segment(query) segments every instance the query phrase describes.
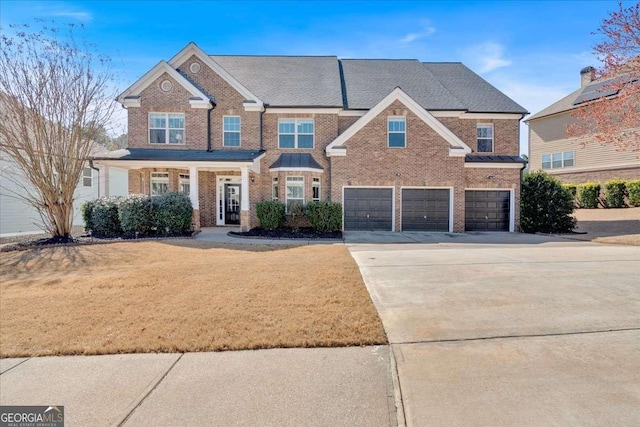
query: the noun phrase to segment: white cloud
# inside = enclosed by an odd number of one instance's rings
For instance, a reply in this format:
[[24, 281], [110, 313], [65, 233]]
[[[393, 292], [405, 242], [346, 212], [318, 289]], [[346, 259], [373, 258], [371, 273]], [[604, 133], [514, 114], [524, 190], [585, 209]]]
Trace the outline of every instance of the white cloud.
[[504, 57], [505, 49], [503, 45], [493, 42], [485, 42], [480, 44], [471, 46], [464, 49], [461, 53], [468, 63], [479, 73], [487, 73], [500, 68], [510, 66], [513, 62]]
[[49, 15], [54, 17], [69, 18], [74, 19], [80, 21], [90, 21], [93, 19], [93, 15], [90, 12], [73, 10], [52, 10]]
[[423, 28], [419, 31], [409, 33], [399, 40], [400, 43], [407, 44], [413, 42], [422, 38], [427, 37], [435, 33], [436, 31], [435, 27], [431, 26], [429, 20], [422, 20], [421, 24]]

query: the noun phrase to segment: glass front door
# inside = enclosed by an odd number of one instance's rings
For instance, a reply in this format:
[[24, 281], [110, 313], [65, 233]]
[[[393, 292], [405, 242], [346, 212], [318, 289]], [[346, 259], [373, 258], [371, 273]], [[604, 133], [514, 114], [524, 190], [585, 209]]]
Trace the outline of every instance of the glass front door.
[[230, 225], [240, 225], [240, 184], [225, 184], [225, 224]]

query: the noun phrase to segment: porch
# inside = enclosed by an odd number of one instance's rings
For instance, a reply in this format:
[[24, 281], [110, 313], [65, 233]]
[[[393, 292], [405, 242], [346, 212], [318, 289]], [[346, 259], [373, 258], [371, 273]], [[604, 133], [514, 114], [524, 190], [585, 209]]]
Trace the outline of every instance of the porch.
[[260, 173], [260, 160], [264, 154], [258, 151], [235, 150], [231, 151], [222, 150], [206, 151], [196, 150], [132, 149], [120, 150], [92, 159], [94, 165], [99, 171], [99, 197], [109, 196], [109, 178], [112, 168], [125, 169], [129, 174], [129, 194], [147, 194], [152, 196], [170, 191], [183, 192], [189, 196], [193, 209], [193, 228], [198, 231], [201, 227], [222, 226], [238, 226], [245, 231], [251, 229], [250, 202], [251, 198], [250, 189], [251, 175]]

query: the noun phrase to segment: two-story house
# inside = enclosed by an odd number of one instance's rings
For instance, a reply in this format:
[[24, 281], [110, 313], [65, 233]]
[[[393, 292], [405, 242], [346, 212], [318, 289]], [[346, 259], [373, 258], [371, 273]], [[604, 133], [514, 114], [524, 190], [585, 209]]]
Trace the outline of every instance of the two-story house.
[[519, 123], [527, 111], [460, 63], [425, 63], [415, 60], [350, 60], [329, 56], [232, 56], [208, 55], [192, 42], [167, 62], [160, 62], [120, 95], [119, 100], [128, 110], [129, 148], [93, 159], [101, 173], [102, 194], [106, 194], [109, 171], [112, 167], [129, 169], [129, 192], [155, 195], [169, 190], [188, 193], [194, 206], [194, 227], [240, 225], [243, 230], [258, 226], [255, 204], [263, 200], [279, 200], [289, 206], [314, 200], [328, 200], [343, 203], [344, 230], [427, 230], [431, 231], [518, 230], [520, 174], [524, 162], [519, 156]]

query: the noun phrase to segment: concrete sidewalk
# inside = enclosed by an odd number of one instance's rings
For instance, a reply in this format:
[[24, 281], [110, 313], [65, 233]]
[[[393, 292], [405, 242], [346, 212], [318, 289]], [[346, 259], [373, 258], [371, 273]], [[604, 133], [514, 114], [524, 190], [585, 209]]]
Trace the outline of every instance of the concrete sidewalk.
[[61, 405], [65, 407], [66, 426], [106, 425], [144, 426], [148, 425], [167, 426], [185, 425], [196, 426], [258, 425], [263, 426], [391, 426], [397, 425], [388, 346], [370, 347], [292, 349], [176, 354], [139, 354], [94, 356], [42, 357], [26, 359], [0, 359], [0, 405]]

